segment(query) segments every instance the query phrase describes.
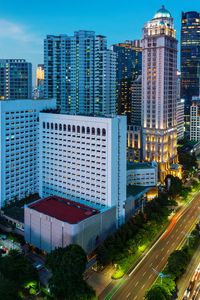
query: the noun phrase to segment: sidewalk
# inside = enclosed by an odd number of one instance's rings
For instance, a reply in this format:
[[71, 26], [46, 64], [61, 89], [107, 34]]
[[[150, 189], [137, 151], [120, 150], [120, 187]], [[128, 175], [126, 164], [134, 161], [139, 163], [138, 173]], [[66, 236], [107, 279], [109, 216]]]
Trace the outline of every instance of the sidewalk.
[[114, 267], [114, 266], [109, 265], [111, 266], [108, 266], [103, 270], [101, 272], [97, 272], [93, 270], [90, 270], [89, 274], [87, 274], [88, 280], [87, 278], [87, 283], [96, 291], [96, 295], [99, 296], [108, 285], [113, 281], [111, 277], [115, 270]]

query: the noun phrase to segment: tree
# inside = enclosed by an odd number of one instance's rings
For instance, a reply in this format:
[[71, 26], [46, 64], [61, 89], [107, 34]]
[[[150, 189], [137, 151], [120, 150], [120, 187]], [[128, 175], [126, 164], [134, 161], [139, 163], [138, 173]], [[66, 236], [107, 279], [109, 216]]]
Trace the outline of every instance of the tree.
[[47, 257], [47, 265], [52, 271], [52, 277], [49, 282], [50, 290], [53, 296], [57, 299], [62, 300], [66, 299], [68, 300], [91, 299], [95, 295], [94, 291], [91, 289], [83, 279], [83, 274], [85, 270], [87, 261], [86, 255], [84, 251], [80, 246], [72, 244], [64, 248], [60, 248], [56, 249], [50, 253]]
[[170, 295], [166, 288], [162, 285], [158, 284], [156, 284], [152, 286], [147, 292], [145, 296], [145, 299], [148, 300], [166, 300], [170, 299]]
[[175, 197], [181, 193], [182, 189], [182, 182], [180, 178], [172, 176], [173, 175], [167, 175], [165, 179], [165, 183], [167, 187], [169, 179], [170, 181], [170, 186], [168, 192], [171, 197]]
[[37, 272], [27, 259], [21, 254], [16, 250], [11, 250], [8, 256], [2, 257], [0, 259], [0, 271], [3, 276], [3, 277], [16, 283], [17, 286], [19, 287], [25, 284], [30, 281], [34, 280], [38, 281], [38, 276]]
[[9, 280], [5, 278], [1, 275], [0, 276], [0, 298], [6, 300], [11, 300], [16, 299], [14, 300], [19, 300], [20, 298], [18, 294], [18, 288], [15, 282]]
[[172, 274], [176, 277], [174, 278], [179, 278], [183, 272], [184, 272], [186, 268], [188, 263], [189, 263], [190, 257], [187, 251], [181, 250], [176, 250], [169, 256], [168, 261], [167, 270]]

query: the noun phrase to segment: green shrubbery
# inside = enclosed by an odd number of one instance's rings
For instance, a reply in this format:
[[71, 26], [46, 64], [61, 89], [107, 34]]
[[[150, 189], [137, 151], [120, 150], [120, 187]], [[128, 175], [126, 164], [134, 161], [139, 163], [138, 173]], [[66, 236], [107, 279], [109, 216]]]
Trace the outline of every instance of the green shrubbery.
[[132, 218], [117, 231], [114, 235], [110, 236], [98, 247], [97, 252], [97, 260], [100, 265], [107, 265], [110, 263], [119, 265], [119, 266], [123, 272], [126, 272], [130, 267], [147, 247], [152, 241], [159, 232], [162, 227], [166, 222], [170, 212], [168, 208], [172, 203], [168, 199], [166, 194], [162, 194], [161, 196], [147, 203], [144, 210], [144, 214], [140, 213]]

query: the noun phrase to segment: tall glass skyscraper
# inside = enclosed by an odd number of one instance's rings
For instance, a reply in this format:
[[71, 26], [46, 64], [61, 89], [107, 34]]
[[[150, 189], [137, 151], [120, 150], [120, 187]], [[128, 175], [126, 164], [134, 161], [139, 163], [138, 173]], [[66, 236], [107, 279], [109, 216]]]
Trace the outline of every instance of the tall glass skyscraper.
[[141, 74], [142, 70], [142, 50], [140, 46], [140, 41], [126, 41], [126, 42], [113, 45], [112, 48], [115, 53], [116, 53], [117, 57], [116, 74], [117, 78], [117, 111], [119, 115], [123, 115], [123, 114], [127, 115], [128, 124], [131, 124], [132, 98], [132, 82]]
[[181, 43], [181, 98], [185, 98], [185, 114], [189, 115], [191, 102], [192, 102], [192, 96], [199, 96], [200, 80], [200, 13], [193, 11], [183, 13], [182, 14]]
[[1, 100], [10, 99], [30, 99], [32, 96], [32, 64], [23, 59], [0, 59], [0, 98]]
[[56, 98], [57, 102], [57, 108], [62, 112], [68, 112], [74, 114], [79, 113], [88, 114], [93, 113], [110, 114], [115, 113], [116, 109], [116, 57], [115, 53], [107, 48], [107, 42], [105, 37], [101, 35], [97, 35], [92, 31], [76, 31], [73, 36], [63, 35], [56, 36], [48, 35], [44, 42], [44, 68], [45, 72], [44, 83], [45, 98]]

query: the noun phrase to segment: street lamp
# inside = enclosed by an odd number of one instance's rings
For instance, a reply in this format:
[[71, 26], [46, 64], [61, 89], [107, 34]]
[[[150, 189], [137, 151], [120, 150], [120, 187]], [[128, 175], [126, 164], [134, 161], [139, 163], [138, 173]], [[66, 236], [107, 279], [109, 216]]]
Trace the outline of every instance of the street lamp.
[[162, 284], [163, 278], [167, 278], [171, 276], [170, 274], [165, 274], [161, 272], [158, 272], [156, 269], [152, 268], [153, 272], [156, 273], [161, 280], [161, 286]]
[[189, 246], [189, 242], [190, 238], [194, 237], [193, 236], [192, 234], [187, 233], [183, 231], [182, 230], [182, 234], [184, 234], [187, 239], [187, 243]]

